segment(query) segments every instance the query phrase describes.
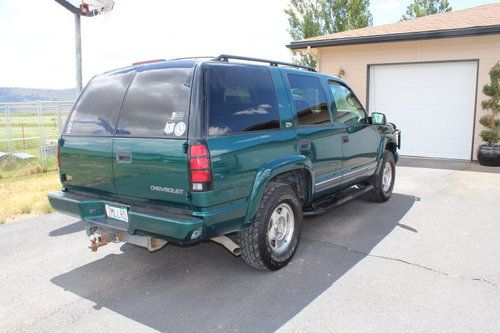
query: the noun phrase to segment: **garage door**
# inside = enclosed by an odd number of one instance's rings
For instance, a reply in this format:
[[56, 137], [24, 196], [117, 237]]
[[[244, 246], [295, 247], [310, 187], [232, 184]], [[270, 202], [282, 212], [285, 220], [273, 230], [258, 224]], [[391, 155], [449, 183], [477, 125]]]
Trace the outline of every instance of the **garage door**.
[[475, 102], [477, 62], [458, 62], [388, 65], [370, 65], [369, 94], [369, 112], [380, 112], [385, 113], [389, 121], [395, 123], [403, 132], [401, 155], [458, 159], [471, 159]]

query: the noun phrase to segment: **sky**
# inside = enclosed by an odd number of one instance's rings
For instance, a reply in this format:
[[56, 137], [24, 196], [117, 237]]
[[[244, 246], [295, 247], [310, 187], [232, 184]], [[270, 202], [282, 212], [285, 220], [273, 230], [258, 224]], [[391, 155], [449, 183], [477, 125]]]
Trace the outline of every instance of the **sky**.
[[[291, 54], [285, 46], [291, 41], [287, 31], [288, 23], [283, 10], [290, 0], [223, 0], [201, 1], [184, 0], [180, 1], [152, 0], [117, 0], [114, 9], [108, 14], [90, 18], [82, 17], [83, 84], [95, 75], [111, 69], [126, 66], [137, 61], [162, 58], [167, 59], [177, 57], [215, 55], [226, 53], [286, 61], [291, 61]], [[0, 0], [0, 87], [57, 88], [70, 88], [75, 86], [74, 27], [74, 17], [71, 13], [52, 0]], [[374, 17], [374, 25], [397, 22], [411, 0], [371, 0], [371, 11]], [[499, 1], [489, 0], [448, 0], [455, 10]]]

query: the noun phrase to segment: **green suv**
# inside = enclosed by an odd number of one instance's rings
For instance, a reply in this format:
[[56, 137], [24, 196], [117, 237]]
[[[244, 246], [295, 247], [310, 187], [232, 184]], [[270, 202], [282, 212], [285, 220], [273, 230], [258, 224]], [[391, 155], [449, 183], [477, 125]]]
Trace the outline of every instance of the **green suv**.
[[322, 214], [362, 194], [374, 201], [383, 202], [390, 198], [394, 184], [400, 132], [380, 113], [368, 115], [348, 85], [337, 77], [315, 72], [312, 68], [268, 60], [225, 55], [212, 58], [189, 58], [144, 62], [96, 76], [87, 85], [76, 102], [58, 143], [58, 158], [62, 190], [47, 195], [54, 210], [83, 219], [93, 250], [110, 242], [122, 241], [157, 250], [168, 242], [183, 244], [212, 240], [221, 244], [255, 268], [275, 270], [282, 268], [291, 260], [298, 247], [304, 217]]

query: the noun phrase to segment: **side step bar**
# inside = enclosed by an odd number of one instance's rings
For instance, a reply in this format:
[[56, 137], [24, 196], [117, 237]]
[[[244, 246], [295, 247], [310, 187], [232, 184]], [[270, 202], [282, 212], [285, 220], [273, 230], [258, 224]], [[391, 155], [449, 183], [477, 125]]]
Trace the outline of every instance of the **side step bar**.
[[[343, 192], [335, 194], [326, 198], [320, 200], [312, 204], [312, 210], [307, 210], [303, 212], [303, 217], [310, 217], [322, 215], [334, 209], [363, 195], [373, 189], [373, 185], [367, 185], [357, 189], [357, 185], [348, 189]], [[345, 195], [340, 198], [337, 197], [345, 193]]]

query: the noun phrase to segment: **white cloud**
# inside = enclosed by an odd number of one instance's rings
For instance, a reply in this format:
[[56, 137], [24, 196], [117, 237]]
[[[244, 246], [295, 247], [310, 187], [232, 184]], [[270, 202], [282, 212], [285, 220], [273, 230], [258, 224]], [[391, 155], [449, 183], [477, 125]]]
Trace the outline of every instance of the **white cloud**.
[[251, 108], [240, 111], [234, 113], [234, 115], [244, 115], [263, 114], [268, 114], [268, 109], [272, 108], [270, 105], [266, 104], [262, 104], [255, 108]]
[[229, 133], [232, 130], [228, 127], [209, 127], [209, 135], [221, 135]]

